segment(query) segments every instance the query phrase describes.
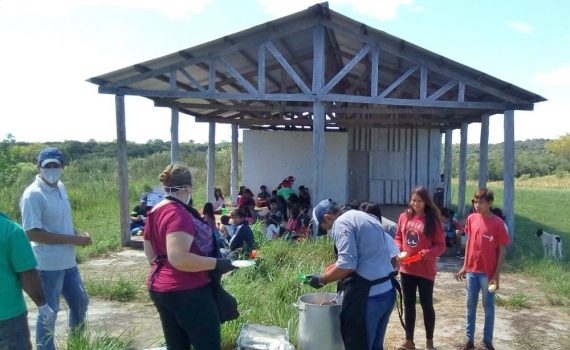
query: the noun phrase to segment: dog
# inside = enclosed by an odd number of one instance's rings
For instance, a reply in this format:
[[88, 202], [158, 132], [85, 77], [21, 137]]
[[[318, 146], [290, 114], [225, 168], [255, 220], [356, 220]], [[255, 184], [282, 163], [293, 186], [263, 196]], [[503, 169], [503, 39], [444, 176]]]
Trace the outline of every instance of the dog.
[[555, 234], [549, 233], [539, 228], [536, 233], [537, 237], [541, 239], [545, 257], [551, 257], [560, 260], [562, 259], [562, 240], [560, 236]]

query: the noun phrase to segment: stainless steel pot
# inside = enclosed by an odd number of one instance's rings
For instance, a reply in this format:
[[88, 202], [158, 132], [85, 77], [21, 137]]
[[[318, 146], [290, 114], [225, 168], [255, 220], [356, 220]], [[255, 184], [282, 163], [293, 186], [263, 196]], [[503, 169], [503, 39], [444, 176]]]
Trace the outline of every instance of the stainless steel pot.
[[[331, 304], [330, 301], [335, 299], [337, 293], [313, 293], [300, 296], [297, 306], [299, 311], [298, 338], [298, 346], [300, 350], [344, 350], [344, 346], [342, 340], [340, 330], [340, 321], [339, 317], [341, 309], [341, 304]], [[320, 304], [327, 303], [324, 305]]]

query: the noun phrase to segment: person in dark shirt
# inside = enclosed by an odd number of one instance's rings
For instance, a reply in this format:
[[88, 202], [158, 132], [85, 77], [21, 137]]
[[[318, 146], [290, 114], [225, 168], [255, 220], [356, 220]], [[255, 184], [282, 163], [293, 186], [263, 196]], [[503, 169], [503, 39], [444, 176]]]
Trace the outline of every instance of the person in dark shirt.
[[301, 210], [305, 210], [307, 213], [311, 207], [311, 199], [310, 195], [309, 190], [308, 188], [302, 185], [298, 187], [299, 193], [299, 197]]
[[257, 196], [256, 205], [258, 207], [265, 207], [268, 205], [268, 201], [271, 196], [271, 194], [267, 191], [267, 187], [265, 185], [261, 185], [260, 187], [260, 191]]
[[230, 254], [239, 250], [248, 254], [255, 246], [255, 241], [253, 233], [248, 223], [247, 223], [245, 210], [243, 209], [234, 209], [231, 213], [231, 218], [235, 227], [234, 233], [230, 241]]
[[130, 220], [130, 229], [132, 234], [142, 234], [142, 230], [143, 230], [147, 214], [150, 210], [147, 204], [146, 198], [142, 198], [139, 203], [133, 209], [131, 213]]

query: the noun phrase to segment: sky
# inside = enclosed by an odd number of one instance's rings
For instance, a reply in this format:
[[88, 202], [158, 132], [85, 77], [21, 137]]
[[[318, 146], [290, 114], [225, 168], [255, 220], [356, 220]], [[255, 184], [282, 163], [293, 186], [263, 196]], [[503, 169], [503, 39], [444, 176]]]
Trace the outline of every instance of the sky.
[[[114, 95], [98, 94], [96, 85], [88, 83], [86, 79], [181, 50], [311, 7], [316, 2], [300, 0], [0, 0], [0, 139], [11, 133], [17, 141], [38, 142], [76, 140], [113, 141], [116, 137]], [[515, 111], [515, 139], [520, 140], [536, 138], [555, 139], [570, 132], [570, 1], [560, 0], [330, 0], [329, 7], [335, 11], [424, 48], [545, 97], [549, 101], [536, 104], [533, 112]], [[170, 140], [170, 109], [156, 108], [151, 101], [140, 97], [126, 96], [126, 119], [127, 141], [144, 142], [153, 139]], [[194, 117], [180, 114], [179, 141], [207, 142], [208, 137], [207, 124], [194, 122]], [[490, 121], [490, 143], [503, 142], [503, 115], [493, 115]], [[230, 126], [217, 124], [216, 142], [230, 141]], [[468, 143], [478, 143], [480, 128], [478, 123], [469, 125]], [[454, 132], [454, 143], [459, 142], [459, 134]]]

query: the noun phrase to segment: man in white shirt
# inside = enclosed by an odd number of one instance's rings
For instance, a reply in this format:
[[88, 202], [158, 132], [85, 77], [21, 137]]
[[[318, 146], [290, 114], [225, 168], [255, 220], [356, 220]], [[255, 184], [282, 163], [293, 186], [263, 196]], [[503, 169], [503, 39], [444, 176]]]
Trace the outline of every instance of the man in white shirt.
[[[37, 165], [39, 173], [36, 177], [34, 182], [28, 186], [24, 192], [20, 201], [20, 208], [22, 215], [22, 225], [32, 243], [32, 248], [38, 264], [37, 269], [39, 273], [47, 303], [57, 315], [60, 297], [63, 295], [68, 305], [69, 313], [68, 317], [70, 330], [82, 329], [85, 319], [88, 303], [88, 298], [82, 282], [76, 261], [75, 246], [88, 246], [91, 242], [91, 237], [86, 233], [80, 233], [73, 227], [71, 209], [65, 185], [59, 180], [64, 168], [64, 158], [62, 153], [58, 148], [46, 147], [39, 152]], [[36, 327], [36, 350], [54, 350], [54, 316], [52, 325], [48, 325], [38, 319]]]

